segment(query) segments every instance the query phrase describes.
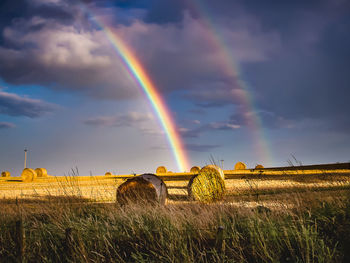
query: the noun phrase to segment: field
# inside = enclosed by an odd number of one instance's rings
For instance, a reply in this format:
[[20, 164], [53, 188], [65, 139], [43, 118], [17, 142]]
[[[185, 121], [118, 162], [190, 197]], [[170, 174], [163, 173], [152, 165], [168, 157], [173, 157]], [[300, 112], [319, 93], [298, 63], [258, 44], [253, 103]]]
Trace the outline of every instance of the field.
[[191, 201], [187, 197], [187, 180], [166, 180], [169, 190], [169, 197], [165, 206], [150, 206], [146, 204], [137, 204], [122, 208], [116, 202], [116, 188], [125, 180], [110, 176], [80, 177], [76, 176], [40, 178], [29, 183], [14, 180], [0, 180], [1, 207], [0, 212], [0, 262], [190, 262], [350, 262], [350, 174], [338, 172], [331, 173], [312, 173], [274, 174], [259, 176], [253, 174], [228, 177], [225, 181], [227, 191], [223, 201], [207, 204]]

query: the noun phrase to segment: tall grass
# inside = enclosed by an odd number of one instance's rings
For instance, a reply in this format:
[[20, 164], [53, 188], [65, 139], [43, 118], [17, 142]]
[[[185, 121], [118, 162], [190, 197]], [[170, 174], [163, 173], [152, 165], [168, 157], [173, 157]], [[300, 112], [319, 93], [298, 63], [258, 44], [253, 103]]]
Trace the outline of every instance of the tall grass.
[[[226, 202], [214, 204], [186, 203], [174, 203], [163, 206], [147, 206], [133, 205], [122, 208], [116, 204], [93, 204], [79, 198], [52, 198], [40, 201], [30, 200], [2, 200], [0, 204], [0, 262], [16, 262], [17, 255], [14, 228], [16, 220], [22, 217], [26, 237], [25, 262], [202, 262], [350, 262], [350, 195], [348, 190], [339, 190], [332, 198], [322, 202], [321, 193], [311, 192], [288, 196], [295, 204], [294, 209], [286, 210], [260, 209], [234, 206]], [[218, 226], [224, 226], [225, 250], [221, 251], [217, 248], [215, 240]], [[73, 240], [67, 243], [66, 229], [71, 229]]]

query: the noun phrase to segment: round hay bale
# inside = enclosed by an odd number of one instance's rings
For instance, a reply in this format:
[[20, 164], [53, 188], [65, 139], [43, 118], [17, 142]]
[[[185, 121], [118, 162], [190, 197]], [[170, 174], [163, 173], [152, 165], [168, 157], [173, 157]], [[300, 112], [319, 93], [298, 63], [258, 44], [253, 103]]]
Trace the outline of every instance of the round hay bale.
[[190, 170], [191, 173], [199, 173], [199, 172], [201, 168], [198, 166], [193, 166]]
[[141, 204], [159, 204], [164, 205], [168, 194], [167, 188], [164, 182], [158, 177], [154, 174], [142, 174], [142, 175], [130, 178], [125, 182], [118, 187], [116, 197], [118, 203], [122, 205], [138, 203]]
[[255, 169], [263, 169], [265, 167], [263, 165], [259, 164], [255, 166]]
[[223, 180], [225, 179], [225, 176], [223, 171], [219, 166], [215, 165], [208, 165], [204, 167], [199, 171], [201, 172], [218, 173]]
[[188, 194], [190, 199], [194, 200], [208, 203], [218, 201], [223, 199], [225, 192], [225, 182], [223, 176], [222, 170], [218, 167], [213, 165], [210, 165], [205, 167], [200, 170], [198, 175], [194, 175], [190, 180], [188, 186]]
[[30, 182], [34, 180], [37, 176], [37, 175], [34, 169], [29, 168], [25, 168], [22, 173], [21, 175], [23, 183], [24, 182]]
[[111, 172], [107, 172], [106, 171], [105, 176], [112, 176], [112, 173]]
[[10, 177], [10, 172], [8, 171], [4, 171], [1, 173], [1, 177]]
[[246, 164], [245, 164], [242, 162], [237, 162], [235, 165], [234, 169], [237, 170], [245, 170], [246, 168]]
[[36, 168], [35, 171], [37, 175], [37, 177], [47, 177], [48, 175], [47, 170], [44, 168]]
[[156, 174], [163, 173], [167, 173], [167, 170], [165, 166], [159, 166], [156, 170]]

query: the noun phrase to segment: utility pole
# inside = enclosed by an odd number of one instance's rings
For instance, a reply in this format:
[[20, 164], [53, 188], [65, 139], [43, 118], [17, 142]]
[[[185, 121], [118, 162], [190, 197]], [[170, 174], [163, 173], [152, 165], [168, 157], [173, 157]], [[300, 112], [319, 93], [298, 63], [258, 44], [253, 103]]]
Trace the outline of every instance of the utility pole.
[[221, 163], [221, 169], [224, 170], [224, 160], [222, 158]]
[[26, 161], [27, 163], [27, 151], [28, 151], [25, 147], [24, 151], [25, 155], [24, 162], [24, 168], [27, 168]]

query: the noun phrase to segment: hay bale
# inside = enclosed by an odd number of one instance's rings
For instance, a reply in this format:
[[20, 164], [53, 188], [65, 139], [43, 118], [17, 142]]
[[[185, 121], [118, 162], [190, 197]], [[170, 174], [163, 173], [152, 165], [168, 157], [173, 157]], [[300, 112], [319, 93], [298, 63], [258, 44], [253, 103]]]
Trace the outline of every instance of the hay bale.
[[35, 171], [37, 175], [37, 177], [48, 177], [48, 174], [46, 169], [44, 168], [36, 168]]
[[225, 180], [225, 176], [223, 171], [219, 166], [215, 165], [208, 165], [204, 167], [199, 171], [203, 172], [206, 171], [213, 173], [218, 173], [223, 180]]
[[198, 166], [193, 166], [190, 170], [191, 173], [199, 173], [199, 172], [201, 168]]
[[193, 200], [204, 202], [213, 202], [218, 201], [223, 199], [225, 192], [225, 183], [222, 170], [218, 167], [213, 165], [209, 165], [204, 167], [200, 170], [198, 175], [194, 175], [190, 180], [188, 186], [188, 193], [189, 197]]
[[22, 172], [21, 177], [22, 177], [22, 181], [25, 182], [32, 182], [37, 176], [37, 175], [34, 169], [29, 168], [25, 168]]
[[1, 177], [10, 177], [10, 172], [8, 171], [4, 171], [1, 173]]
[[107, 172], [106, 171], [105, 176], [112, 176], [112, 173], [111, 172]]
[[234, 169], [237, 170], [245, 170], [246, 168], [246, 164], [245, 164], [242, 162], [237, 162], [235, 165]]
[[137, 203], [146, 204], [159, 204], [164, 205], [166, 201], [168, 193], [167, 188], [163, 180], [154, 174], [142, 174], [142, 175], [130, 178], [125, 182], [118, 187], [116, 197], [118, 203], [122, 205]]
[[167, 168], [164, 166], [159, 166], [156, 170], [156, 174], [163, 173], [167, 173]]
[[263, 169], [265, 167], [263, 165], [259, 164], [255, 166], [255, 169]]

